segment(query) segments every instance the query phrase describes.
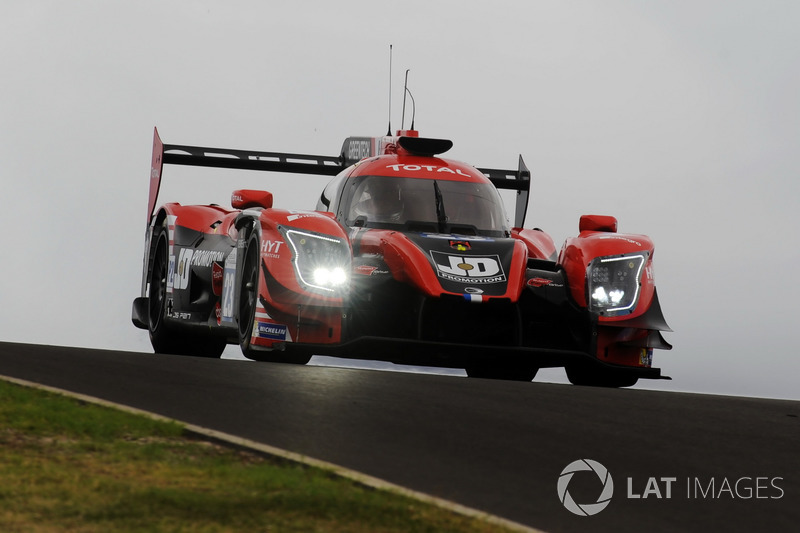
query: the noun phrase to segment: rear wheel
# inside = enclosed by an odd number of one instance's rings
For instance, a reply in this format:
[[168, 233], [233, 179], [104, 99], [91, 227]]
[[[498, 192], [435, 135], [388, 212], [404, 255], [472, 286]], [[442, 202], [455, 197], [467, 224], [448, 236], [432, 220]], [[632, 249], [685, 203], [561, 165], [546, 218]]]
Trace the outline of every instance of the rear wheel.
[[215, 358], [220, 357], [226, 345], [225, 338], [203, 335], [198, 335], [188, 331], [179, 330], [167, 323], [166, 318], [168, 301], [167, 294], [168, 260], [168, 241], [166, 228], [162, 226], [155, 237], [156, 246], [154, 253], [153, 265], [150, 273], [148, 298], [149, 332], [152, 347], [156, 353], [187, 355]]
[[574, 364], [566, 367], [566, 373], [569, 381], [574, 385], [612, 388], [629, 387], [635, 385], [638, 381], [637, 377], [626, 371], [586, 364]]
[[312, 355], [301, 348], [296, 347], [287, 342], [284, 350], [259, 350], [253, 347], [252, 342], [253, 329], [256, 321], [255, 315], [258, 301], [260, 250], [259, 242], [255, 234], [248, 241], [245, 252], [240, 283], [239, 313], [238, 318], [239, 343], [243, 354], [247, 358], [259, 361], [298, 364], [307, 364]]
[[167, 261], [166, 236], [162, 231], [156, 237], [155, 255], [150, 275], [150, 280], [148, 298], [149, 331], [151, 343], [155, 351], [170, 353], [174, 343], [168, 327], [165, 323], [167, 277], [168, 273]]

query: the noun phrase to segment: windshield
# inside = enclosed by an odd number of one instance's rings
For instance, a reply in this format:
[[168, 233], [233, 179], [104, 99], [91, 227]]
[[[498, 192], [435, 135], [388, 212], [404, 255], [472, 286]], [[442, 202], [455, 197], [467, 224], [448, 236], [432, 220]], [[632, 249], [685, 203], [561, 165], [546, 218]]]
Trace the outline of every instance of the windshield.
[[448, 233], [502, 237], [507, 236], [509, 229], [500, 197], [493, 185], [487, 183], [376, 176], [359, 176], [350, 181], [340, 216], [348, 226], [390, 229], [402, 229], [410, 231]]

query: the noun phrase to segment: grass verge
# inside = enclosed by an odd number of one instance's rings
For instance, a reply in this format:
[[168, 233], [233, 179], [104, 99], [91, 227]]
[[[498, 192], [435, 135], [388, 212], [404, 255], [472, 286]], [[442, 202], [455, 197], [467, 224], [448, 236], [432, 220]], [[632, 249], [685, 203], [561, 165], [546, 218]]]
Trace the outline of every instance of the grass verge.
[[487, 532], [504, 531], [497, 525], [463, 516], [389, 492], [370, 489], [315, 468], [291, 464], [186, 436], [182, 425], [134, 415], [49, 392], [24, 387], [0, 380], [0, 532], [74, 531], [78, 532], [175, 531], [210, 532], [226, 531], [315, 532]]

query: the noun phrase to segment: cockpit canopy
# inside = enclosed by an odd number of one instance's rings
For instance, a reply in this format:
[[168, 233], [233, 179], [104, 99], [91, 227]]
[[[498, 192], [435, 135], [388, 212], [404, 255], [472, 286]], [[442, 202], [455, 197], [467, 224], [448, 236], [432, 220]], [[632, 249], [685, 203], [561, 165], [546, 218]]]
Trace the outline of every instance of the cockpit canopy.
[[510, 234], [509, 224], [504, 211], [502, 201], [494, 186], [488, 182], [441, 180], [404, 177], [366, 175], [349, 178], [342, 197], [342, 202], [338, 214], [341, 222], [348, 226], [439, 233], [504, 237]]

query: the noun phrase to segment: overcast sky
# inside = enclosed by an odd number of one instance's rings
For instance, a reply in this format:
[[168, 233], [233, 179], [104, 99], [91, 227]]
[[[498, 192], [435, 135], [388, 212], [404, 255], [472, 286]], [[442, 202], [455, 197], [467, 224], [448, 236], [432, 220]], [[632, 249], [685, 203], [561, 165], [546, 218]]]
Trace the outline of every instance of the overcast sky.
[[[656, 353], [655, 363], [675, 380], [639, 383], [641, 388], [798, 399], [798, 301], [800, 174], [800, 3], [791, 0], [661, 1], [337, 1], [295, 2], [138, 0], [134, 2], [10, 0], [0, 8], [0, 176], [5, 235], [0, 276], [0, 340], [149, 352], [147, 333], [131, 326], [130, 305], [139, 292], [153, 126], [167, 143], [335, 155], [347, 135], [382, 135], [388, 127], [389, 45], [394, 49], [392, 122], [400, 127], [403, 74], [407, 68], [416, 104], [416, 126], [424, 136], [451, 138], [455, 144], [449, 155], [478, 166], [513, 169], [520, 152], [533, 172], [534, 187], [526, 226], [546, 229], [559, 244], [576, 232], [580, 214], [614, 214], [622, 232], [649, 234], [656, 242], [656, 279], [674, 350]], [[166, 167], [161, 201], [228, 204], [231, 190], [244, 187], [269, 189], [279, 207], [311, 209], [327, 178]], [[565, 382], [562, 370], [541, 371], [539, 380]]]

